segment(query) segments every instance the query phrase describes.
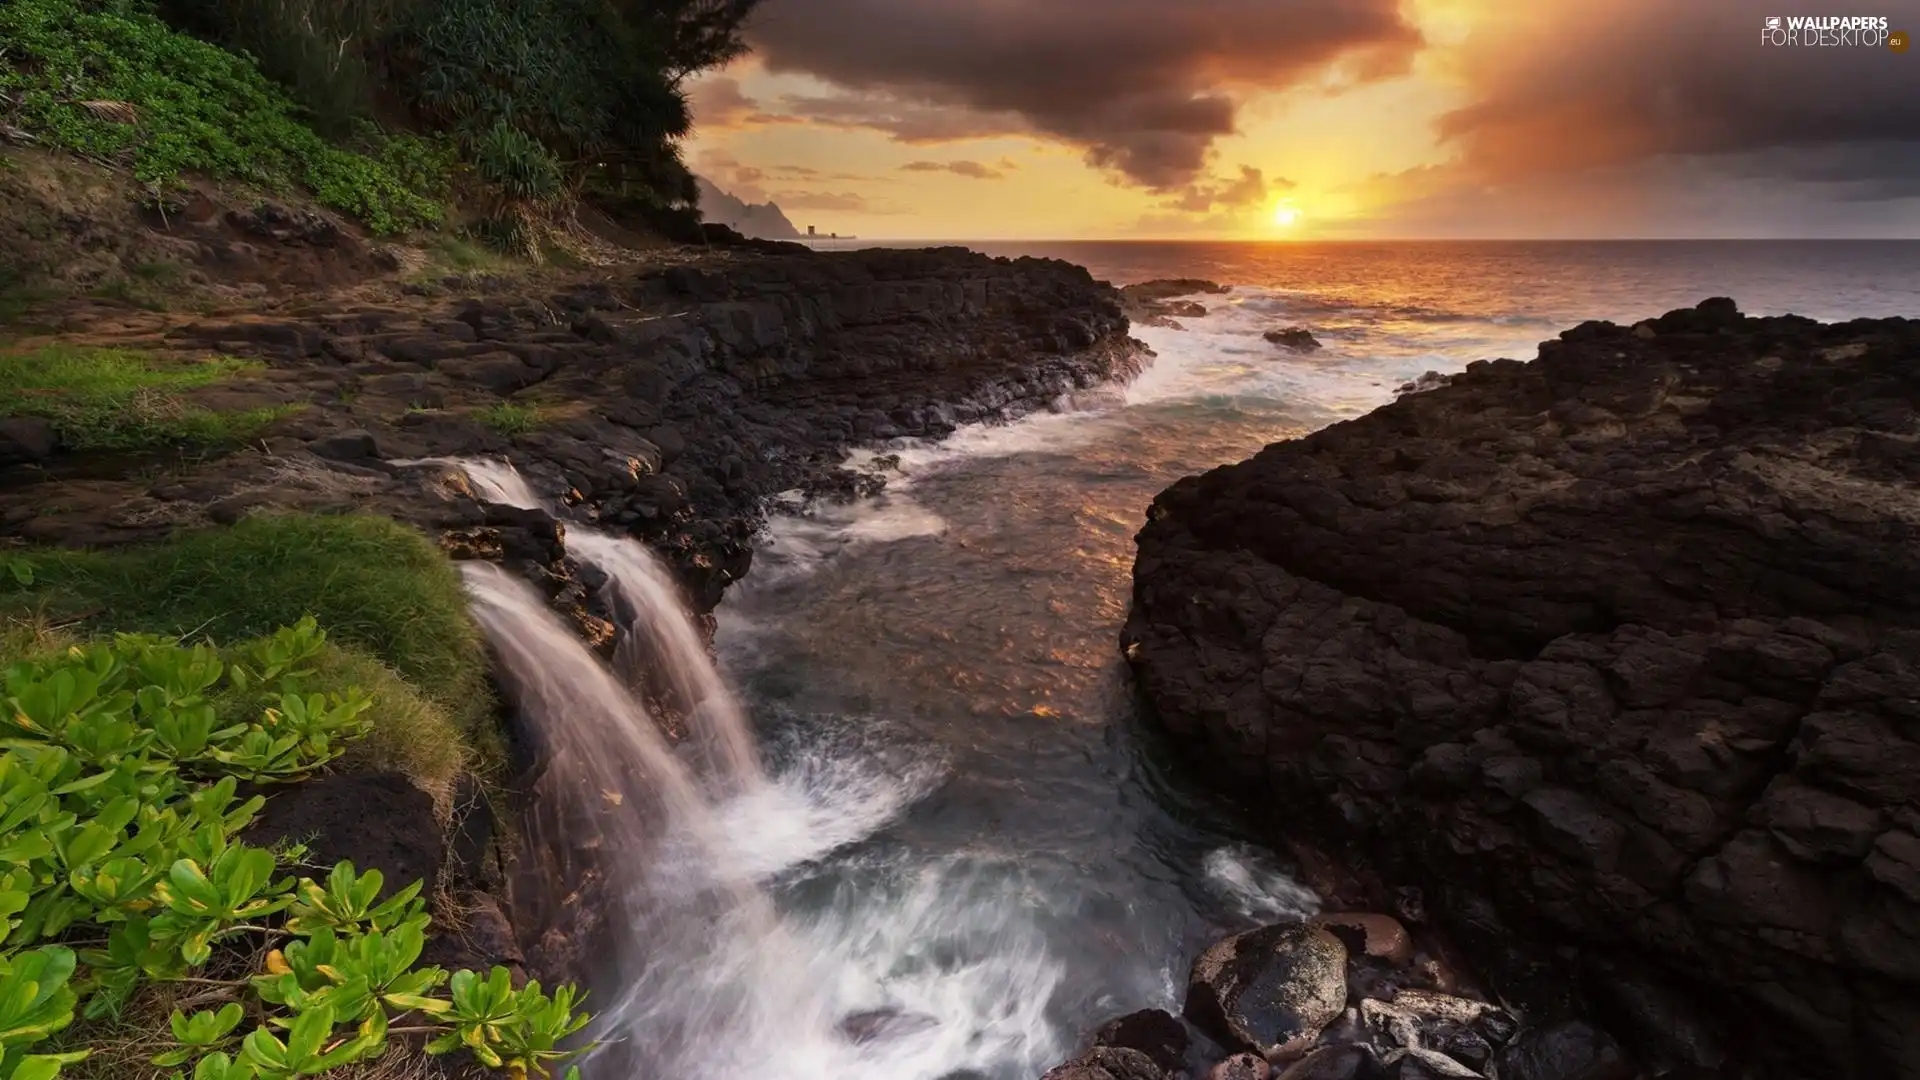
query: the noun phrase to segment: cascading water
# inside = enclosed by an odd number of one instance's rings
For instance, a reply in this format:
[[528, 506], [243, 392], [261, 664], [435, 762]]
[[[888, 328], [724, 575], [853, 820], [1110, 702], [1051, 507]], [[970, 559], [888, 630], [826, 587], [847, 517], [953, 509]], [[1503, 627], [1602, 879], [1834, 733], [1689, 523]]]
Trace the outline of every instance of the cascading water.
[[[858, 889], [843, 885], [825, 910], [781, 911], [779, 892], [809, 884], [784, 877], [836, 850], [867, 839], [939, 785], [945, 763], [933, 755], [892, 756], [863, 744], [872, 729], [841, 731], [836, 746], [791, 747], [779, 777], [766, 778], [746, 719], [703, 645], [664, 568], [635, 542], [576, 527], [568, 532], [568, 549], [606, 572], [651, 660], [692, 708], [690, 747], [670, 748], [643, 704], [526, 585], [490, 563], [463, 567], [477, 620], [496, 649], [503, 685], [541, 742], [545, 765], [537, 784], [528, 840], [559, 878], [537, 884], [554, 898], [530, 916], [540, 925], [563, 925], [583, 936], [597, 1002], [594, 1036], [606, 1044], [587, 1063], [591, 1074], [712, 1080], [934, 1077], [969, 1068], [1038, 1071], [1062, 1052], [1044, 1010], [1061, 973], [1036, 922], [1017, 904], [986, 902], [1009, 866], [998, 856], [916, 867], [878, 856]], [[524, 480], [505, 464], [446, 460], [467, 472], [481, 498], [523, 506], [541, 504]]]
[[741, 793], [757, 788], [763, 779], [754, 736], [736, 698], [710, 658], [704, 640], [683, 605], [677, 585], [667, 567], [638, 541], [578, 527], [569, 529], [565, 543], [569, 553], [606, 573], [616, 604], [627, 614], [627, 632], [615, 660], [626, 670], [658, 670], [688, 715], [693, 751], [702, 757], [701, 777], [724, 792]]
[[402, 466], [437, 465], [456, 469], [464, 473], [475, 496], [485, 502], [527, 509], [545, 508], [545, 502], [536, 495], [526, 481], [510, 463], [478, 458], [458, 458], [434, 457], [417, 459], [397, 460], [391, 464]]

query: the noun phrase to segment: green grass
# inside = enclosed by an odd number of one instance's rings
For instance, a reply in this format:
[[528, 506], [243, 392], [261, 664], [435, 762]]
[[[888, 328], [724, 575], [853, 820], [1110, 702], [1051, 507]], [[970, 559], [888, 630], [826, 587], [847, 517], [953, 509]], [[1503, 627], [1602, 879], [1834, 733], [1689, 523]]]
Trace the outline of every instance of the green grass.
[[224, 446], [245, 442], [299, 406], [271, 406], [218, 412], [181, 403], [179, 392], [210, 385], [259, 368], [258, 363], [223, 357], [194, 360], [167, 359], [129, 350], [72, 348], [55, 346], [0, 359], [0, 415], [38, 416], [50, 420], [66, 447], [76, 450], [132, 450], [174, 445]]
[[503, 402], [477, 411], [474, 416], [481, 423], [503, 435], [511, 436], [535, 430], [547, 422], [544, 413], [540, 406]]
[[[491, 709], [486, 654], [454, 566], [424, 534], [388, 519], [370, 516], [255, 515], [227, 529], [183, 533], [159, 545], [97, 551], [33, 550], [13, 553], [31, 566], [30, 583], [0, 574], [0, 618], [70, 624], [75, 633], [145, 632], [207, 639], [224, 646], [261, 636], [312, 613], [334, 644], [359, 651], [414, 687], [418, 698], [443, 710], [455, 729], [473, 734], [482, 731]], [[434, 725], [410, 715], [405, 728], [429, 733]], [[424, 762], [436, 752], [430, 747], [411, 752]]]

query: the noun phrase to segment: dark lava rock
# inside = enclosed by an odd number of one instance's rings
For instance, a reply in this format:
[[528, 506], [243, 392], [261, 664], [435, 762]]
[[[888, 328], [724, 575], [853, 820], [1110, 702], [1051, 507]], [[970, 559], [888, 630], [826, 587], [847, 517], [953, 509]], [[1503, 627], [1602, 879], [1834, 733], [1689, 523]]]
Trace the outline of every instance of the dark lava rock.
[[1395, 395], [1423, 392], [1447, 385], [1451, 380], [1451, 376], [1430, 370], [1412, 380], [1402, 384], [1395, 389]]
[[1522, 1031], [1500, 1055], [1497, 1068], [1498, 1080], [1633, 1080], [1638, 1071], [1629, 1064], [1617, 1044], [1604, 1033], [1576, 1020]]
[[58, 445], [58, 438], [52, 425], [46, 420], [35, 417], [0, 417], [0, 464], [40, 462], [53, 455]]
[[1920, 1078], [1920, 661], [1920, 322], [1892, 318], [1825, 325], [1797, 317], [1745, 318], [1719, 300], [1652, 320], [1650, 336], [1609, 323], [1587, 322], [1542, 345], [1539, 360], [1477, 362], [1439, 387], [1170, 487], [1155, 500], [1138, 540], [1133, 609], [1121, 641], [1142, 692], [1177, 745], [1293, 822], [1311, 822], [1372, 856], [1386, 878], [1425, 886], [1431, 911], [1501, 992], [1527, 1003], [1577, 988], [1584, 955], [1619, 955], [1665, 993], [1695, 1003], [1736, 1064], [1760, 1075]]
[[378, 446], [374, 436], [365, 430], [355, 429], [319, 438], [308, 444], [310, 450], [319, 457], [348, 462], [370, 459], [378, 456]]
[[1200, 294], [1222, 294], [1230, 291], [1230, 287], [1200, 279], [1158, 279], [1124, 286], [1119, 291], [1129, 318], [1146, 325], [1173, 326], [1172, 317], [1198, 318], [1207, 314], [1206, 308], [1197, 302], [1176, 300], [1172, 298]]
[[1145, 1053], [1163, 1068], [1170, 1071], [1182, 1067], [1191, 1039], [1188, 1030], [1179, 1020], [1163, 1010], [1151, 1009], [1128, 1014], [1110, 1021], [1099, 1028], [1092, 1041], [1097, 1045], [1134, 1049]]
[[1338, 938], [1324, 929], [1294, 925], [1275, 925], [1239, 934], [1215, 944], [1196, 960], [1191, 971], [1184, 1013], [1199, 1029], [1225, 1046], [1263, 1054], [1297, 1040], [1311, 1041], [1324, 1026], [1341, 1013], [1347, 1001], [1346, 972], [1347, 950]]
[[264, 807], [243, 835], [249, 844], [268, 846], [281, 842], [308, 844], [309, 861], [324, 866], [348, 859], [358, 871], [379, 870], [383, 876], [383, 896], [419, 880], [429, 892], [437, 883], [444, 856], [442, 833], [430, 797], [400, 774], [325, 775], [293, 786], [271, 789]]
[[1295, 327], [1266, 331], [1263, 336], [1268, 342], [1301, 352], [1317, 350], [1323, 347], [1307, 329]]

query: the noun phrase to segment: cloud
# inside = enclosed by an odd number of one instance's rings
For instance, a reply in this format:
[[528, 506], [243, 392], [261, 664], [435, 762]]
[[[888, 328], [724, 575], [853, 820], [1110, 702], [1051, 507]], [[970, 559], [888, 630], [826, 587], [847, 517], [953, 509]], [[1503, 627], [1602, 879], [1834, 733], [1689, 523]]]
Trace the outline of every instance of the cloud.
[[[1761, 168], [1787, 179], [1834, 171], [1827, 179], [1893, 183], [1913, 176], [1913, 145], [1920, 142], [1920, 102], [1913, 59], [1883, 48], [1763, 46], [1761, 9], [1747, 0], [1624, 0], [1602, 5], [1576, 0], [1534, 0], [1488, 20], [1461, 47], [1451, 66], [1466, 77], [1472, 103], [1443, 117], [1438, 131], [1468, 167], [1485, 177], [1506, 178], [1617, 165], [1671, 156], [1718, 156], [1738, 172]], [[1857, 15], [1848, 0], [1804, 0], [1792, 9], [1806, 15]], [[1838, 164], [1872, 171], [1838, 175]]]
[[966, 178], [995, 180], [1004, 178], [1005, 173], [999, 169], [971, 160], [959, 160], [944, 162], [918, 160], [899, 166], [902, 171], [917, 172], [949, 172]]
[[1014, 134], [1039, 134], [1080, 146], [1089, 162], [1152, 190], [1177, 191], [1201, 173], [1214, 140], [1234, 131], [1239, 96], [1258, 90], [1290, 87], [1338, 61], [1363, 80], [1405, 71], [1421, 39], [1399, 13], [1399, 0], [1103, 0], [1098, 5], [1064, 0], [770, 0], [751, 29], [749, 37], [768, 71], [809, 73], [843, 88], [841, 95], [784, 98], [781, 111], [822, 123], [875, 128], [903, 141], [924, 143]]
[[1259, 168], [1241, 165], [1239, 177], [1197, 182], [1190, 185], [1176, 197], [1163, 203], [1163, 208], [1191, 213], [1206, 213], [1217, 208], [1231, 210], [1264, 205], [1273, 194], [1293, 188], [1294, 184], [1285, 178], [1275, 177], [1269, 180]]
[[689, 102], [697, 127], [705, 131], [730, 130], [769, 124], [790, 124], [799, 122], [795, 117], [768, 112], [758, 100], [746, 94], [738, 80], [728, 75], [709, 75], [691, 84], [688, 93]]

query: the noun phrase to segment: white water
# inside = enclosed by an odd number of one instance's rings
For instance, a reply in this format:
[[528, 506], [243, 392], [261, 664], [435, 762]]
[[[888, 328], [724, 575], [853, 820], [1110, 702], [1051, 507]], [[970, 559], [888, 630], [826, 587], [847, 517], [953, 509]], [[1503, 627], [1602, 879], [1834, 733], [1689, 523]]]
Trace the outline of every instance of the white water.
[[[866, 738], [884, 722], [818, 733], [822, 741], [788, 746], [780, 775], [767, 779], [735, 696], [710, 660], [665, 568], [637, 542], [575, 527], [568, 531], [569, 552], [603, 569], [633, 619], [634, 661], [665, 671], [690, 710], [691, 747], [670, 748], [642, 703], [527, 586], [489, 563], [463, 566], [477, 621], [495, 647], [507, 692], [546, 742], [551, 761], [541, 782], [533, 842], [573, 853], [579, 883], [604, 882], [605, 962], [593, 1035], [607, 1044], [589, 1062], [599, 1073], [720, 1080], [890, 1080], [1000, 1067], [1013, 1060], [1037, 1073], [1063, 1053], [1045, 1011], [1063, 968], [1049, 956], [1040, 923], [1018, 906], [981, 902], [1002, 881], [1003, 857], [948, 859], [932, 866], [878, 858], [864, 870], [869, 880], [819, 911], [777, 913], [767, 892], [784, 874], [872, 836], [941, 784], [947, 765], [935, 755], [902, 756]], [[503, 462], [432, 461], [465, 470], [480, 497], [513, 505], [540, 506], [524, 479]], [[873, 1030], [856, 1038], [841, 1026], [862, 1013]]]
[[628, 632], [619, 645], [616, 660], [627, 671], [656, 670], [664, 675], [681, 708], [686, 709], [693, 750], [703, 758], [698, 774], [719, 791], [735, 794], [758, 788], [763, 780], [753, 733], [733, 693], [710, 658], [705, 641], [689, 615], [669, 569], [638, 541], [579, 527], [569, 527], [565, 541], [568, 553], [604, 571], [619, 607], [625, 609]]
[[526, 509], [537, 509], [546, 507], [545, 501], [535, 494], [527, 482], [510, 463], [481, 458], [458, 458], [435, 457], [418, 459], [396, 460], [393, 464], [402, 466], [435, 465], [451, 468], [464, 473], [474, 496], [486, 502]]

